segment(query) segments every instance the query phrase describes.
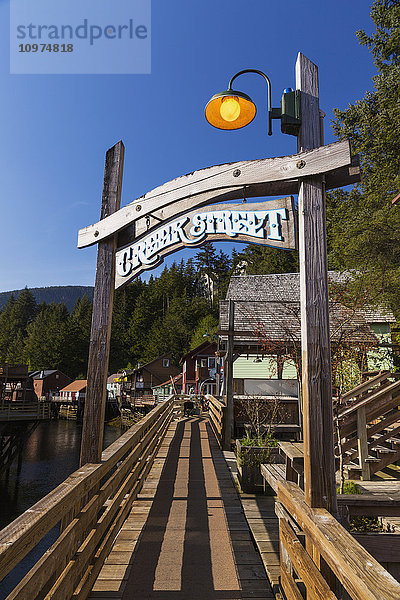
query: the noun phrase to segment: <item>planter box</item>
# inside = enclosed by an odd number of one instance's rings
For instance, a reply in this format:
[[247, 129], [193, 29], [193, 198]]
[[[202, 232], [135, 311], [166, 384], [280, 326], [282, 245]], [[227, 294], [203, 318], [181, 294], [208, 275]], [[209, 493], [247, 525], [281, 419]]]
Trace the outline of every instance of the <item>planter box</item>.
[[284, 464], [284, 457], [280, 455], [278, 447], [268, 447], [242, 446], [240, 440], [236, 440], [236, 449], [238, 472], [240, 484], [243, 492], [248, 493], [264, 493], [264, 481], [261, 475], [260, 468], [260, 464], [265, 463]]

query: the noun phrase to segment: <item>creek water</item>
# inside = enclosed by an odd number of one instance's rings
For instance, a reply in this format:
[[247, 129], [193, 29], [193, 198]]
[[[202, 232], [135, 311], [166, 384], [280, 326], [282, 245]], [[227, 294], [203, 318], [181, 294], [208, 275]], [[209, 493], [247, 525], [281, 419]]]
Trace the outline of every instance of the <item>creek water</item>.
[[[33, 431], [24, 448], [21, 472], [18, 474], [16, 460], [12, 465], [8, 479], [4, 474], [0, 480], [0, 528], [4, 527], [29, 508], [58, 485], [79, 467], [80, 446], [82, 430], [82, 425], [74, 421], [56, 420], [42, 423]], [[53, 542], [57, 536], [57, 528], [54, 528], [30, 554], [0, 584], [0, 600], [4, 599], [13, 588], [24, 573], [31, 568], [38, 558]], [[121, 435], [122, 431], [115, 427], [105, 425], [103, 448], [107, 447]]]

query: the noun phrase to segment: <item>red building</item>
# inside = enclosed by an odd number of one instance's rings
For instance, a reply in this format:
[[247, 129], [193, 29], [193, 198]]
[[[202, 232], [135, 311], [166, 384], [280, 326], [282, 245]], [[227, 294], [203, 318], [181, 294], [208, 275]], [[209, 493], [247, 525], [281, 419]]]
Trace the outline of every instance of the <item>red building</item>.
[[43, 370], [39, 371], [35, 371], [29, 375], [33, 382], [34, 391], [38, 399], [44, 397], [48, 400], [51, 400], [52, 396], [58, 396], [61, 389], [70, 384], [72, 380], [59, 370]]
[[199, 394], [209, 394], [216, 395], [216, 358], [215, 354], [217, 349], [217, 343], [206, 341], [183, 356], [181, 360], [183, 375], [183, 383], [182, 390], [184, 394], [192, 393]]

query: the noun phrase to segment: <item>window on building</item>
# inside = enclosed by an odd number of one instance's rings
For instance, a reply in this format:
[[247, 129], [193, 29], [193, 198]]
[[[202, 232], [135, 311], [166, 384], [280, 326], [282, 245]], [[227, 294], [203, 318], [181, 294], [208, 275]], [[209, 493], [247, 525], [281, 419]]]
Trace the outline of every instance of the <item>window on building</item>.
[[164, 358], [163, 361], [163, 366], [164, 368], [168, 368], [170, 366], [170, 362], [168, 358]]
[[211, 369], [215, 369], [216, 365], [216, 361], [215, 357], [208, 357], [208, 368]]
[[207, 359], [205, 358], [201, 358], [200, 361], [200, 366], [203, 367], [207, 367]]

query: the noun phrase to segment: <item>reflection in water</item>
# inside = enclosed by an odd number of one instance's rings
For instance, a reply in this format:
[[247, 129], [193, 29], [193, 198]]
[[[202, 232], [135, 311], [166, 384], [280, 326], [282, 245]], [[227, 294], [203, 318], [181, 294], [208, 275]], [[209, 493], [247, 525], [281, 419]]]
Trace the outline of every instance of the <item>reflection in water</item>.
[[[42, 423], [38, 426], [31, 435], [25, 446], [21, 471], [18, 475], [16, 460], [12, 465], [8, 480], [3, 476], [0, 480], [0, 530], [57, 486], [79, 467], [80, 444], [82, 429], [82, 425], [74, 421], [58, 420]], [[105, 427], [103, 447], [107, 447], [121, 435], [122, 431], [117, 428], [106, 425]], [[0, 586], [0, 598], [4, 598], [17, 582], [17, 573], [12, 573]], [[38, 556], [36, 551], [28, 562]], [[49, 538], [48, 542], [56, 537], [54, 533]], [[43, 550], [38, 549], [40, 554]]]
[[[31, 435], [25, 447], [23, 458], [22, 470], [18, 476], [16, 462], [12, 465], [8, 482], [4, 476], [0, 479], [0, 495], [1, 501], [0, 528], [2, 528], [48, 493], [79, 467], [79, 460], [82, 425], [74, 421], [57, 420], [40, 424]], [[104, 437], [104, 447], [108, 446], [122, 434], [120, 429], [106, 425]]]

